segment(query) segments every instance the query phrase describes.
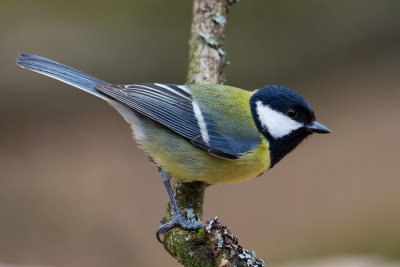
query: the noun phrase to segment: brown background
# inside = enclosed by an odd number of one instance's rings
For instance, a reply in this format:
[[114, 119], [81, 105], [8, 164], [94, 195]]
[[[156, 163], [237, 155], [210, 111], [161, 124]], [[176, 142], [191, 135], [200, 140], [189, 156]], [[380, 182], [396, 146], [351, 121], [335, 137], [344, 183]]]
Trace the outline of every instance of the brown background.
[[[165, 211], [167, 197], [156, 170], [131, 140], [130, 129], [115, 111], [100, 100], [64, 84], [18, 68], [14, 63], [18, 52], [34, 53], [57, 60], [113, 83], [133, 83], [152, 82], [183, 83], [186, 77], [187, 45], [191, 16], [191, 1], [148, 1], [2, 0], [0, 7], [0, 262], [57, 266], [176, 266], [175, 262], [156, 241], [154, 234]], [[207, 188], [205, 203], [205, 219], [218, 215], [240, 239], [247, 248], [256, 250], [258, 256], [268, 258], [271, 267], [287, 261], [336, 255], [375, 255], [394, 261], [400, 257], [400, 181], [398, 172], [400, 140], [399, 98], [400, 36], [400, 1], [345, 0], [333, 1], [304, 0], [266, 1], [243, 1], [232, 8], [227, 27], [228, 56], [232, 64], [226, 69], [227, 84], [254, 90], [269, 84], [285, 85], [302, 94], [314, 108], [318, 120], [332, 129], [333, 134], [312, 136], [272, 170], [260, 177], [243, 183]]]

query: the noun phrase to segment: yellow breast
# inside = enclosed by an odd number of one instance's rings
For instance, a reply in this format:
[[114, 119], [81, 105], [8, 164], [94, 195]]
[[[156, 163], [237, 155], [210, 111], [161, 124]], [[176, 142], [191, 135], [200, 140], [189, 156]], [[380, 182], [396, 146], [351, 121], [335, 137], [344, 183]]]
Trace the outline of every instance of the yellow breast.
[[143, 148], [151, 157], [156, 164], [177, 179], [188, 182], [195, 181], [202, 181], [211, 184], [222, 184], [235, 183], [253, 178], [267, 170], [270, 166], [270, 159], [269, 146], [267, 140], [262, 136], [262, 141], [258, 147], [253, 150], [246, 153], [238, 159], [225, 159], [216, 157], [201, 149], [196, 147], [186, 140], [178, 136], [165, 128], [147, 120], [146, 127], [146, 132], [150, 135], [147, 142], [145, 139], [142, 143]]

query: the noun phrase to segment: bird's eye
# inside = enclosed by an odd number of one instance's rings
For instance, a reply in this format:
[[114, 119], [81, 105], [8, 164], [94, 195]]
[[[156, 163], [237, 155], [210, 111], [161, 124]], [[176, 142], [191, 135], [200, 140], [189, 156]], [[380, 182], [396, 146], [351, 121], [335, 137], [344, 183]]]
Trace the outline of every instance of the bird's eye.
[[292, 108], [291, 108], [287, 110], [286, 113], [288, 117], [292, 118], [296, 116], [297, 114], [296, 110], [295, 110]]

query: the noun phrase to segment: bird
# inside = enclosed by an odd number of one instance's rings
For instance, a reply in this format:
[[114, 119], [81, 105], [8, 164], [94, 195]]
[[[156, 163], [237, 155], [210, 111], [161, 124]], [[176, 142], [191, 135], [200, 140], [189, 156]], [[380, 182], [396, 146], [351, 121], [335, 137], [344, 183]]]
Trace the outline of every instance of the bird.
[[286, 155], [301, 143], [305, 138], [314, 133], [323, 134], [331, 132], [327, 127], [316, 121], [313, 110], [303, 97], [291, 90], [282, 86], [270, 85], [253, 91], [249, 91], [230, 86], [217, 84], [189, 85], [181, 85], [161, 83], [152, 83], [121, 85], [114, 85], [52, 60], [35, 55], [21, 53], [17, 59], [17, 64], [21, 67], [50, 77], [78, 88], [104, 100], [119, 112], [132, 129], [134, 138], [150, 159], [158, 168], [167, 193], [172, 210], [173, 219], [159, 227], [156, 233], [157, 239], [161, 242], [160, 235], [177, 226], [187, 230], [196, 230], [204, 226], [199, 222], [190, 222], [181, 215], [170, 184], [171, 178], [185, 182], [199, 181], [208, 184], [226, 184], [244, 181], [260, 175], [273, 167]]

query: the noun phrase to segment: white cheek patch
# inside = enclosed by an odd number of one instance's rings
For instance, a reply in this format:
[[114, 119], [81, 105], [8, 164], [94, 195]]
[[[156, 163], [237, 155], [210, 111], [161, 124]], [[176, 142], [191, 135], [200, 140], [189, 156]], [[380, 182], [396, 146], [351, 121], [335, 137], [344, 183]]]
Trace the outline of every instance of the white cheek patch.
[[256, 108], [260, 123], [261, 123], [262, 127], [266, 129], [274, 139], [278, 139], [283, 137], [298, 129], [303, 126], [303, 124], [290, 118], [284, 114], [280, 112], [273, 109], [267, 105], [263, 105], [261, 101], [256, 101]]

